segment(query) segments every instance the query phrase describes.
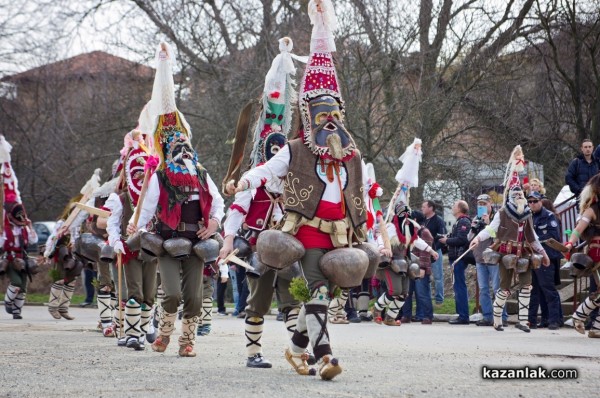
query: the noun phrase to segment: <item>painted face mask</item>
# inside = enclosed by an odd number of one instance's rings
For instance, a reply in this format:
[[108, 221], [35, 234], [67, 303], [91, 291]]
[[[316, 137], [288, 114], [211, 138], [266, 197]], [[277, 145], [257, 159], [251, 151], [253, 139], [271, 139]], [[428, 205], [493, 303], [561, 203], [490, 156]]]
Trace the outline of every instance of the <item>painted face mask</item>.
[[199, 183], [197, 178], [198, 172], [198, 161], [197, 154], [192, 147], [186, 135], [179, 132], [173, 132], [166, 141], [164, 150], [166, 171], [168, 177], [172, 184], [176, 186], [186, 185], [188, 186], [197, 187]]
[[7, 216], [10, 222], [15, 225], [19, 226], [23, 226], [27, 225], [27, 215], [25, 209], [23, 205], [19, 203], [11, 202], [13, 203], [5, 203], [5, 208]]
[[148, 153], [140, 148], [130, 150], [125, 165], [125, 175], [129, 196], [131, 199], [133, 207], [137, 205], [143, 183], [144, 175], [144, 167], [148, 158]]
[[353, 147], [353, 142], [343, 123], [343, 116], [338, 102], [331, 96], [326, 95], [315, 98], [309, 102], [309, 109], [311, 120], [311, 145], [317, 148], [319, 152], [323, 152], [328, 154], [335, 159], [340, 160], [352, 153]]

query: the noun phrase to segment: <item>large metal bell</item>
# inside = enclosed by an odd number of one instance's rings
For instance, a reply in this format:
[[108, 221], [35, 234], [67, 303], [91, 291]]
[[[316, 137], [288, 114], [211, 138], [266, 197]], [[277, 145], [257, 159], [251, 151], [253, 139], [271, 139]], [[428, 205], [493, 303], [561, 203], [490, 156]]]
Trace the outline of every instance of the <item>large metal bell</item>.
[[324, 276], [333, 284], [338, 286], [343, 289], [355, 287], [361, 284], [369, 265], [369, 259], [366, 253], [361, 250], [353, 248], [339, 248], [328, 252], [320, 258], [319, 265]]
[[381, 257], [379, 251], [375, 245], [370, 243], [363, 243], [354, 247], [361, 250], [362, 250], [366, 253], [369, 259], [369, 266], [365, 275], [365, 278], [370, 278], [375, 275], [378, 266], [381, 260]]
[[256, 253], [252, 253], [248, 260], [248, 262], [255, 270], [246, 269], [246, 275], [251, 278], [257, 278], [264, 274], [269, 268], [265, 264], [261, 262], [259, 258], [258, 253], [254, 252]]
[[529, 259], [527, 258], [519, 258], [517, 262], [516, 271], [518, 273], [522, 273], [527, 272], [527, 271], [529, 268]]
[[402, 274], [406, 274], [408, 271], [408, 266], [409, 268], [408, 262], [404, 259], [392, 259], [390, 265], [391, 270], [396, 273]]
[[502, 257], [502, 263], [505, 267], [507, 269], [515, 269], [517, 264], [518, 258], [516, 255], [512, 254], [507, 254]]
[[258, 237], [256, 246], [260, 256], [261, 262], [274, 269], [279, 270], [288, 266], [299, 260], [304, 256], [305, 252], [304, 246], [294, 237], [288, 234], [278, 230], [268, 230], [260, 233]]
[[238, 249], [237, 257], [240, 258], [246, 258], [252, 253], [252, 249], [250, 243], [244, 238], [239, 236], [235, 236], [233, 243], [233, 248], [235, 249], [233, 250]]
[[211, 239], [202, 240], [196, 243], [193, 247], [193, 251], [198, 257], [202, 259], [204, 263], [211, 263], [215, 261], [219, 255], [219, 243], [215, 239]]
[[161, 235], [145, 231], [141, 233], [140, 246], [140, 251], [143, 252], [149, 256], [149, 258], [154, 258], [162, 256], [164, 253], [164, 248], [163, 246], [164, 240]]
[[184, 237], [175, 237], [164, 241], [163, 246], [166, 252], [172, 257], [178, 259], [187, 257], [190, 255], [192, 247], [192, 241]]
[[574, 267], [578, 268], [580, 270], [585, 270], [589, 268], [593, 265], [594, 262], [591, 257], [584, 253], [576, 253], [571, 256], [571, 261]]
[[109, 245], [106, 245], [102, 247], [100, 255], [100, 261], [106, 263], [110, 263], [114, 261], [115, 257], [115, 253], [113, 247]]
[[412, 280], [420, 279], [420, 266], [416, 263], [411, 263], [408, 269], [408, 274], [409, 278], [414, 279]]
[[284, 270], [277, 271], [277, 277], [287, 281], [291, 281], [294, 278], [303, 276], [303, 273], [299, 262], [295, 262], [290, 266], [283, 269]]
[[533, 270], [538, 269], [539, 269], [542, 264], [542, 262], [543, 256], [539, 254], [532, 254], [530, 260], [530, 264]]
[[105, 242], [102, 238], [90, 233], [83, 233], [80, 238], [80, 242], [78, 254], [83, 258], [88, 261], [95, 263], [99, 261], [101, 249]]
[[492, 248], [488, 248], [484, 250], [482, 254], [483, 258], [485, 264], [498, 264], [500, 260], [501, 256], [501, 254], [496, 251], [491, 249]]
[[141, 237], [142, 233], [141, 231], [138, 231], [131, 235], [124, 244], [129, 248], [130, 251], [139, 251], [141, 247]]

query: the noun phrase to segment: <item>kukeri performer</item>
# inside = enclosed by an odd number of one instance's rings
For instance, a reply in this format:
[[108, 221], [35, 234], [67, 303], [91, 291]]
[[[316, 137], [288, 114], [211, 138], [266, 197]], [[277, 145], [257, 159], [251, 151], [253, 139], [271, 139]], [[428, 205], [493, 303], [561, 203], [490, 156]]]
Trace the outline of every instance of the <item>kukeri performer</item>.
[[196, 357], [194, 349], [197, 325], [202, 306], [202, 290], [204, 259], [190, 253], [199, 242], [213, 241], [218, 248], [218, 243], [210, 238], [218, 230], [223, 214], [224, 202], [208, 173], [199, 163], [197, 154], [191, 146], [191, 128], [176, 106], [173, 77], [174, 52], [167, 44], [161, 43], [157, 52], [157, 70], [149, 112], [157, 118], [154, 130], [154, 150], [160, 160], [157, 170], [150, 179], [137, 225], [129, 224], [127, 231], [129, 235], [146, 230], [151, 219], [156, 216], [156, 234], [164, 239], [164, 253], [157, 253], [162, 286], [165, 296], [161, 304], [158, 339], [151, 345], [155, 352], [165, 352], [174, 329], [179, 302], [183, 297], [182, 332], [179, 341], [179, 355], [185, 357]]
[[336, 25], [336, 18], [331, 1], [312, 0], [309, 4], [309, 15], [314, 26], [311, 44], [311, 53], [300, 90], [299, 106], [302, 128], [299, 138], [292, 140], [265, 164], [249, 171], [238, 183], [236, 192], [259, 188], [267, 181], [284, 179], [283, 201], [285, 212], [280, 231], [264, 231], [258, 236], [257, 253], [261, 262], [274, 267], [285, 267], [299, 258], [310, 297], [301, 309], [290, 347], [285, 352], [286, 358], [300, 375], [312, 374], [308, 367], [306, 349], [310, 342], [318, 363], [320, 377], [328, 381], [343, 372], [338, 360], [333, 356], [327, 328], [327, 312], [334, 286], [349, 288], [359, 285], [368, 268], [369, 258], [365, 252], [355, 248], [347, 248], [354, 242], [364, 242], [366, 215], [363, 193], [366, 180], [360, 154], [344, 124], [343, 104], [331, 52], [335, 50], [332, 32]]
[[[577, 277], [593, 277], [597, 287], [600, 286], [600, 277], [599, 273], [600, 265], [600, 206], [599, 202], [600, 188], [600, 175], [595, 175], [587, 183], [580, 196], [580, 218], [566, 245], [570, 252], [580, 238], [587, 243], [582, 253], [567, 254], [572, 264], [572, 274]], [[581, 334], [585, 334], [585, 322], [593, 311], [600, 306], [600, 287], [594, 291], [590, 290], [588, 297], [580, 304], [572, 316], [575, 330]], [[588, 333], [588, 338], [600, 338], [600, 313], [593, 321], [592, 326]]]
[[[401, 326], [401, 321], [396, 319], [404, 304], [409, 288], [409, 277], [415, 278], [419, 277], [420, 270], [418, 264], [412, 263], [411, 254], [412, 249], [416, 248], [428, 252], [437, 260], [438, 253], [425, 242], [418, 234], [421, 226], [410, 217], [410, 209], [408, 205], [410, 187], [418, 187], [418, 177], [419, 165], [422, 157], [421, 140], [416, 138], [400, 158], [403, 163], [402, 167], [398, 172], [395, 177], [399, 184], [393, 204], [394, 214], [391, 222], [387, 224], [387, 232], [391, 245], [391, 250], [387, 249], [382, 235], [378, 237], [379, 248], [381, 253], [389, 257], [389, 260], [381, 263], [376, 275], [379, 280], [385, 283], [387, 289], [377, 300], [373, 308], [373, 317], [376, 323], [391, 326]], [[382, 313], [385, 309], [385, 319], [382, 319]]]
[[[296, 72], [290, 53], [293, 47], [293, 42], [288, 36], [279, 40], [280, 53], [274, 60], [265, 80], [265, 85], [261, 99], [262, 107], [254, 131], [254, 144], [251, 156], [251, 168], [259, 166], [268, 161], [286, 145], [292, 121], [292, 106], [298, 101], [293, 76]], [[276, 293], [279, 311], [283, 313], [286, 327], [291, 337], [296, 329], [297, 316], [300, 310], [300, 302], [293, 298], [289, 290], [290, 278], [284, 275], [289, 273], [287, 269], [281, 274], [270, 267], [246, 272], [250, 294], [247, 301], [245, 324], [247, 359], [246, 366], [254, 368], [272, 368], [271, 362], [262, 355], [262, 338], [265, 314], [270, 311], [273, 293]], [[249, 243], [254, 251], [257, 238], [261, 232], [270, 228], [283, 217], [283, 207], [280, 200], [283, 189], [283, 180], [273, 179], [255, 188], [237, 193], [224, 223], [224, 245], [220, 252], [220, 257], [224, 258], [234, 250], [234, 238], [244, 223], [251, 232]], [[256, 261], [249, 260], [252, 265], [257, 265]], [[237, 237], [238, 242], [243, 242], [242, 237]], [[299, 265], [294, 265], [295, 269], [299, 270]]]
[[470, 249], [489, 238], [495, 239], [493, 245], [482, 253], [487, 264], [500, 264], [500, 288], [497, 292], [493, 305], [494, 327], [496, 331], [503, 331], [502, 320], [502, 314], [506, 301], [510, 295], [513, 277], [516, 271], [519, 286], [518, 295], [519, 310], [517, 328], [529, 334], [528, 317], [529, 307], [532, 285], [532, 269], [539, 267], [541, 262], [544, 266], [550, 266], [550, 261], [534, 230], [532, 214], [522, 189], [519, 175], [524, 169], [525, 162], [522, 148], [518, 144], [513, 150], [508, 164], [505, 180], [504, 205], [496, 214], [491, 223], [478, 234], [470, 243]]
[[112, 193], [104, 205], [111, 213], [107, 221], [108, 241], [117, 255], [121, 254], [121, 259], [124, 270], [128, 296], [125, 308], [124, 331], [125, 336], [118, 341], [118, 346], [124, 346], [140, 351], [145, 349], [146, 336], [149, 330], [151, 313], [156, 293], [157, 259], [150, 257], [142, 257], [138, 247], [129, 247], [126, 243], [125, 234], [128, 224], [139, 201], [145, 177], [151, 175], [157, 162], [153, 162], [149, 152], [150, 145], [142, 131], [137, 129], [128, 133], [125, 140], [125, 145], [122, 151], [123, 158], [120, 182], [117, 193]]
[[[115, 284], [111, 275], [111, 265], [114, 253], [111, 247], [107, 244], [108, 234], [106, 230], [107, 222], [107, 217], [103, 215], [91, 214], [82, 209], [77, 215], [69, 228], [72, 242], [77, 242], [81, 237], [81, 226], [85, 224], [87, 239], [84, 235], [84, 240], [97, 241], [101, 247], [100, 252], [96, 253], [93, 260], [96, 264], [97, 272], [97, 300], [101, 330], [105, 337], [114, 337], [116, 329], [120, 326], [117, 309], [117, 297], [115, 293]], [[91, 208], [108, 211], [104, 205], [110, 194], [116, 192], [119, 178], [116, 172], [116, 165], [112, 173], [112, 179], [94, 189], [85, 205]], [[81, 245], [77, 245], [79, 249]]]
[[14, 319], [22, 319], [22, 309], [24, 305], [27, 291], [28, 278], [35, 273], [35, 262], [27, 256], [26, 246], [37, 243], [38, 238], [31, 222], [28, 218], [19, 191], [17, 178], [11, 166], [10, 153], [13, 147], [5, 140], [4, 135], [0, 135], [0, 171], [2, 178], [2, 200], [3, 218], [1, 228], [0, 242], [3, 252], [0, 262], [0, 275], [6, 273], [10, 281], [4, 299], [4, 306], [7, 313], [12, 315]]
[[48, 304], [48, 310], [51, 316], [56, 319], [64, 318], [68, 320], [76, 319], [68, 313], [68, 311], [75, 287], [75, 283], [83, 268], [83, 262], [79, 259], [74, 257], [71, 248], [74, 242], [75, 237], [79, 235], [77, 230], [81, 225], [72, 225], [66, 233], [62, 233], [64, 224], [70, 214], [74, 209], [75, 203], [80, 201], [83, 195], [79, 194], [70, 200], [60, 216], [51, 234], [47, 240], [43, 256], [46, 261], [52, 262], [52, 270], [51, 274], [53, 281], [51, 286]]

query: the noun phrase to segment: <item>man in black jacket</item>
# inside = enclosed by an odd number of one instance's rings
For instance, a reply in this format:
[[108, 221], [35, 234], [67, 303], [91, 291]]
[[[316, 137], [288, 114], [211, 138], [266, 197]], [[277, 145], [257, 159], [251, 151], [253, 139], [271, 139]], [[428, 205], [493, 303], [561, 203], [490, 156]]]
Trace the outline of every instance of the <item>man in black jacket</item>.
[[[448, 256], [451, 264], [467, 250], [469, 243], [467, 236], [471, 226], [471, 220], [467, 215], [469, 210], [467, 202], [459, 200], [454, 203], [452, 208], [452, 212], [457, 221], [453, 226], [450, 235], [446, 238], [441, 238], [439, 242], [448, 246]], [[469, 324], [468, 295], [465, 276], [465, 272], [468, 265], [463, 258], [455, 264], [453, 269], [454, 279], [455, 307], [459, 317], [448, 322], [451, 324]]]
[[565, 181], [568, 185], [571, 191], [578, 197], [586, 184], [590, 178], [598, 173], [600, 169], [600, 160], [595, 156], [592, 140], [586, 139], [582, 142], [581, 148], [582, 154], [572, 160], [569, 166], [565, 177]]

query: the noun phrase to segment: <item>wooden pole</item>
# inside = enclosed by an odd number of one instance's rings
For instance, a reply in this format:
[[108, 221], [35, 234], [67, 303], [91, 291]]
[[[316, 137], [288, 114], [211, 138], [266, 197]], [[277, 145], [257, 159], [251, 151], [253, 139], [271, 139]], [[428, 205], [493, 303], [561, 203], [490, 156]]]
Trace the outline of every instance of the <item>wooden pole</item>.
[[119, 325], [120, 323], [119, 332], [119, 338], [122, 338], [123, 336], [124, 320], [122, 314], [123, 309], [122, 306], [122, 285], [121, 287], [122, 281], [122, 253], [119, 252], [117, 255], [117, 263], [118, 281], [117, 294], [118, 298], [119, 314]]

